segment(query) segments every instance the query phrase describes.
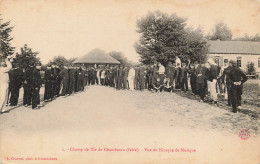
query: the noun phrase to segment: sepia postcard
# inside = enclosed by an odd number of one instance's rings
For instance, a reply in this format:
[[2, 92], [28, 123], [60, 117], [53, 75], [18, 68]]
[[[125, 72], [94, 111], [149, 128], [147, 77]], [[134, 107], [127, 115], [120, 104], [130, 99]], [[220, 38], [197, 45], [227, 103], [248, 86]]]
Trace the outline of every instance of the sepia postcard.
[[260, 87], [259, 83], [260, 67], [260, 0], [0, 0], [0, 152], [0, 164], [94, 164], [99, 163], [132, 164], [260, 164]]

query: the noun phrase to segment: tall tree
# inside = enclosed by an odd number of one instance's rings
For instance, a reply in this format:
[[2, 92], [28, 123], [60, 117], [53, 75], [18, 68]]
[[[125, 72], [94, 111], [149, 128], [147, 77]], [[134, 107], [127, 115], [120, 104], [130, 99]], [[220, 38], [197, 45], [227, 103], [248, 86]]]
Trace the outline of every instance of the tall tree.
[[15, 47], [13, 47], [11, 46], [11, 42], [13, 39], [10, 34], [12, 32], [13, 28], [13, 26], [10, 26], [10, 21], [6, 22], [3, 22], [3, 19], [0, 18], [0, 50], [4, 57], [6, 57], [13, 54], [14, 52]]
[[26, 43], [24, 46], [24, 47], [21, 48], [19, 53], [16, 53], [16, 56], [14, 60], [15, 63], [19, 63], [18, 64], [20, 68], [25, 68], [30, 64], [41, 63], [39, 58], [36, 56], [40, 53], [36, 52], [33, 52], [31, 48], [30, 49]]
[[49, 61], [47, 65], [49, 66], [52, 65], [62, 65], [60, 64], [67, 65], [72, 65], [73, 61], [77, 60], [75, 59], [77, 58], [73, 58], [67, 59], [63, 56], [56, 56], [51, 60]]
[[141, 59], [140, 61], [145, 64], [149, 64], [155, 61], [159, 61], [165, 66], [168, 61], [174, 62], [177, 56], [183, 60], [198, 60], [201, 58], [200, 55], [205, 55], [203, 50], [203, 54], [198, 53], [198, 50], [206, 46], [205, 38], [204, 40], [203, 37], [200, 33], [194, 34], [197, 32], [185, 29], [186, 23], [186, 19], [179, 17], [175, 14], [169, 15], [158, 11], [150, 13], [146, 16], [137, 21], [137, 31], [140, 35], [139, 43], [135, 43], [136, 52], [140, 55]]
[[121, 64], [122, 65], [126, 66], [130, 66], [131, 64], [128, 60], [124, 55], [122, 52], [113, 51], [108, 53], [111, 57], [112, 57], [119, 61]]
[[212, 36], [209, 37], [210, 40], [218, 40], [225, 41], [232, 40], [232, 34], [231, 30], [226, 24], [221, 22], [221, 23], [216, 24], [215, 27], [214, 31]]

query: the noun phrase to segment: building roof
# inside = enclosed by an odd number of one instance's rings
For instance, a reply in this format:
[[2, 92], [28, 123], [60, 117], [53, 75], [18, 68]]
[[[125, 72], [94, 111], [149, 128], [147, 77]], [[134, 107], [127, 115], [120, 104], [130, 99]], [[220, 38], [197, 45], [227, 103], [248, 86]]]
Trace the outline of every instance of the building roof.
[[104, 52], [103, 50], [97, 48], [95, 49], [94, 49], [85, 55], [74, 61], [73, 63], [78, 63], [95, 64], [119, 64], [121, 63], [109, 55]]
[[209, 53], [214, 54], [252, 54], [252, 55], [256, 54], [260, 54], [260, 42], [242, 41], [208, 41], [209, 45], [210, 45], [209, 49]]

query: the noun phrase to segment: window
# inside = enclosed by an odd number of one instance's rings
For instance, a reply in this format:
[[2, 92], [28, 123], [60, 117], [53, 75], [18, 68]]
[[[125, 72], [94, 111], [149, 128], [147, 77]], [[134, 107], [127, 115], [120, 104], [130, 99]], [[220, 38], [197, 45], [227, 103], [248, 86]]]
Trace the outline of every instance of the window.
[[237, 66], [240, 67], [242, 66], [242, 61], [241, 63], [242, 57], [238, 56], [240, 57], [237, 57]]

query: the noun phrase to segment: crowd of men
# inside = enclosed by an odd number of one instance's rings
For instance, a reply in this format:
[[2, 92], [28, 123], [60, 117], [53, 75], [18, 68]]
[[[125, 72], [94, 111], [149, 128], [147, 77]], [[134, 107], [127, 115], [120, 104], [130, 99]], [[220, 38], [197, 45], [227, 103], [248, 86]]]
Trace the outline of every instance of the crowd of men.
[[124, 67], [121, 65], [117, 65], [113, 66], [105, 65], [99, 67], [93, 66], [88, 67], [84, 66], [77, 66], [53, 65], [49, 66], [43, 71], [42, 66], [38, 63], [29, 63], [27, 68], [21, 70], [16, 63], [12, 63], [12, 68], [8, 71], [9, 79], [9, 86], [7, 98], [7, 104], [11, 106], [16, 106], [18, 102], [20, 88], [23, 87], [24, 91], [23, 100], [23, 106], [38, 109], [43, 106], [40, 100], [40, 90], [44, 83], [44, 94], [43, 98], [44, 102], [51, 101], [59, 96], [65, 97], [78, 92], [84, 91], [86, 85], [95, 85], [97, 84], [105, 86], [113, 87], [119, 90], [121, 89], [130, 90], [143, 90], [147, 89], [154, 92], [172, 92], [179, 90], [186, 93], [191, 87], [191, 92], [198, 97], [200, 102], [205, 101], [205, 96], [209, 94], [212, 103], [217, 104], [218, 100], [218, 94], [224, 94], [225, 91], [228, 96], [228, 105], [233, 107], [233, 112], [237, 112], [241, 105], [242, 85], [247, 79], [246, 75], [236, 66], [236, 62], [230, 61], [229, 66], [225, 68], [220, 67], [210, 58], [205, 64], [193, 63], [195, 64], [186, 63], [178, 64], [170, 62], [165, 66], [158, 62], [148, 65], [144, 65], [133, 67]]

